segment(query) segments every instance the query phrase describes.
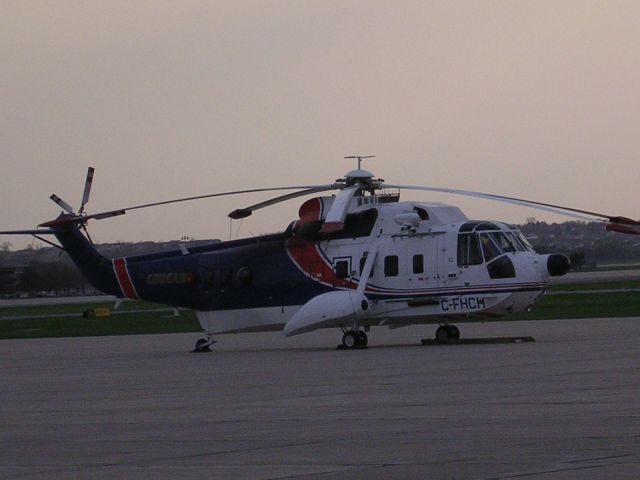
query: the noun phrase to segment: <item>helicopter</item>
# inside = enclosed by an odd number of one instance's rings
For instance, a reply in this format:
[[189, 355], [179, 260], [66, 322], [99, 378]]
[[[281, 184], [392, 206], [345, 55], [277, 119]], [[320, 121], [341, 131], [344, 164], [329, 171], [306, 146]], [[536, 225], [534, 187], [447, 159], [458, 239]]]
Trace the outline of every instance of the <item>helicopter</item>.
[[[329, 184], [260, 188], [214, 193], [156, 202], [90, 214], [86, 212], [95, 170], [89, 166], [80, 207], [77, 211], [55, 194], [49, 197], [63, 210], [57, 218], [40, 224], [37, 229], [5, 231], [1, 234], [30, 234], [64, 250], [94, 287], [119, 299], [141, 300], [194, 310], [205, 336], [196, 341], [194, 352], [210, 351], [216, 334], [281, 331], [288, 337], [330, 327], [342, 330], [342, 349], [366, 348], [371, 327], [399, 328], [415, 324], [435, 324], [435, 340], [444, 341], [461, 338], [457, 323], [491, 320], [531, 308], [545, 293], [551, 277], [563, 276], [570, 268], [570, 260], [563, 254], [538, 254], [517, 227], [495, 220], [471, 220], [456, 206], [437, 202], [400, 201], [400, 190], [440, 192], [510, 203], [587, 220], [601, 219], [611, 231], [640, 235], [640, 221], [519, 198], [456, 189], [388, 183], [362, 168], [361, 161], [373, 156], [345, 156], [357, 161], [357, 168]], [[296, 198], [315, 195], [301, 204], [298, 217], [279, 233], [251, 237], [150, 254], [107, 259], [97, 251], [86, 228], [88, 222], [123, 215], [132, 210], [216, 197], [275, 191], [290, 191], [279, 196], [229, 212], [230, 219], [246, 218], [258, 210]], [[42, 235], [53, 235], [60, 245], [45, 240]]]

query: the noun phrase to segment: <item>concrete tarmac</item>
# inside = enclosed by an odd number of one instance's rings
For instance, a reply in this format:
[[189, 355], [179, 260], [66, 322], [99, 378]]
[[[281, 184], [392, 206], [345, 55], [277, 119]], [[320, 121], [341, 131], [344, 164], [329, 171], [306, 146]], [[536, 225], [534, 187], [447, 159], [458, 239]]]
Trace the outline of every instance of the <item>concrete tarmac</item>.
[[610, 479], [637, 479], [640, 468], [640, 318], [472, 324], [459, 324], [464, 337], [534, 336], [535, 343], [475, 345], [421, 346], [420, 338], [433, 336], [434, 326], [415, 326], [400, 330], [372, 329], [368, 350], [335, 351], [340, 336], [337, 330], [320, 331], [285, 340], [280, 332], [219, 337], [212, 354], [188, 354], [198, 336], [194, 334], [0, 341], [0, 477], [9, 479], [84, 478], [349, 479]]

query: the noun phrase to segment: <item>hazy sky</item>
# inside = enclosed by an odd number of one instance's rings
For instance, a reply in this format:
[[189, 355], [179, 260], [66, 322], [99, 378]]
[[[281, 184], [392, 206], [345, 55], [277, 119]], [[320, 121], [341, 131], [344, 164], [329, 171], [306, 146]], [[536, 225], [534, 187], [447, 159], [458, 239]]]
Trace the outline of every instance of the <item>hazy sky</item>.
[[[364, 166], [389, 182], [464, 188], [640, 218], [638, 197], [640, 146], [640, 2], [634, 1], [252, 1], [5, 1], [0, 16], [0, 192], [2, 229], [29, 228], [56, 216], [60, 209], [47, 198], [54, 191], [77, 209], [88, 165], [97, 168], [89, 212], [184, 196], [244, 188], [331, 182], [355, 166], [341, 157], [356, 153], [378, 155]], [[97, 242], [177, 239], [184, 234], [199, 238], [229, 238], [228, 211], [267, 198], [255, 194], [132, 212], [120, 218], [92, 222], [89, 228]], [[522, 222], [526, 217], [559, 220], [537, 211], [442, 195], [406, 192], [403, 198], [443, 201], [460, 205], [470, 217]], [[242, 236], [280, 230], [295, 218], [300, 201], [263, 211], [233, 227]], [[28, 238], [10, 237], [15, 247], [27, 245]]]

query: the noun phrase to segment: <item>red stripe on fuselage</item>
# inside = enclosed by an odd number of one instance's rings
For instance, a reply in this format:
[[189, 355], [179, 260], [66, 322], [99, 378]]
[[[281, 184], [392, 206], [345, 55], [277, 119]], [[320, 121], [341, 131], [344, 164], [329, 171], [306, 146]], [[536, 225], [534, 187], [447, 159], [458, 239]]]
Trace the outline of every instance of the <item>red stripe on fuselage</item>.
[[353, 289], [357, 289], [357, 283], [351, 281], [347, 278], [338, 278], [335, 274], [333, 267], [323, 254], [316, 242], [307, 241], [298, 237], [294, 237], [286, 243], [286, 249], [290, 257], [299, 269], [315, 280], [329, 286]]
[[[286, 249], [290, 258], [299, 269], [313, 279], [328, 286], [355, 289], [357, 288], [357, 283], [352, 281], [348, 278], [338, 278], [335, 274], [333, 266], [331, 262], [320, 248], [318, 242], [309, 241], [297, 236], [295, 236], [286, 242]], [[322, 220], [324, 211], [324, 203], [323, 199], [318, 197], [307, 200], [299, 209], [299, 218], [293, 230], [296, 230], [306, 224]]]
[[122, 292], [125, 297], [133, 299], [139, 299], [139, 297], [136, 290], [128, 271], [127, 267], [126, 258], [116, 258], [112, 260], [115, 274]]

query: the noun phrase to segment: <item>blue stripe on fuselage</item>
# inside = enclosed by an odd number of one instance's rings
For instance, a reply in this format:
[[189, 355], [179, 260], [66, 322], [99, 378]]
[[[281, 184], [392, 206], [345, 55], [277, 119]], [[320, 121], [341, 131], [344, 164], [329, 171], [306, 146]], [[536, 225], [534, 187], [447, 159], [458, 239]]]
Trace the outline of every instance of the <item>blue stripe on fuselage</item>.
[[[298, 268], [287, 253], [286, 242], [290, 235], [286, 233], [207, 245], [191, 249], [189, 255], [183, 255], [180, 250], [127, 258], [128, 272], [141, 299], [181, 307], [203, 310], [231, 310], [302, 305], [314, 297], [332, 290], [332, 286], [320, 283]], [[539, 284], [478, 285], [474, 288], [462, 287], [435, 288], [422, 290], [385, 289], [378, 287], [379, 291], [369, 291], [365, 294], [372, 300], [380, 301], [427, 297], [438, 297], [456, 295], [510, 293], [528, 291], [544, 290], [545, 285]], [[243, 281], [238, 273], [242, 270], [250, 276], [250, 281]]]
[[[266, 307], [300, 305], [312, 298], [331, 289], [312, 280], [293, 264], [286, 252], [285, 243], [289, 235], [279, 234], [203, 246], [191, 249], [189, 255], [183, 255], [180, 250], [127, 258], [128, 271], [141, 299], [170, 305], [203, 310], [249, 309]], [[243, 281], [238, 274], [241, 269], [250, 275], [250, 281]]]

